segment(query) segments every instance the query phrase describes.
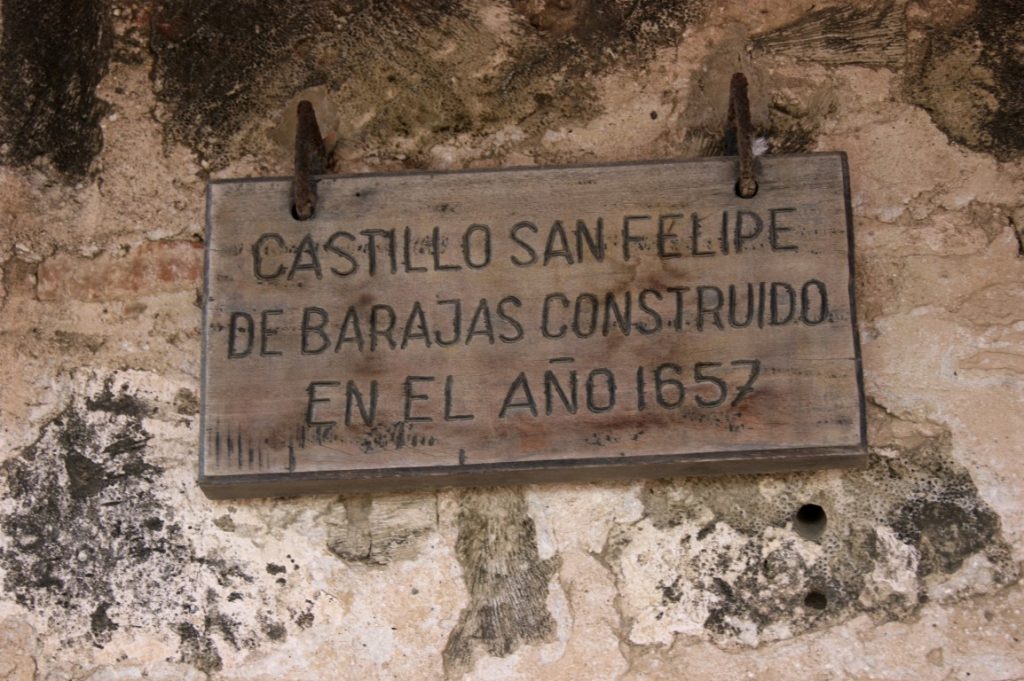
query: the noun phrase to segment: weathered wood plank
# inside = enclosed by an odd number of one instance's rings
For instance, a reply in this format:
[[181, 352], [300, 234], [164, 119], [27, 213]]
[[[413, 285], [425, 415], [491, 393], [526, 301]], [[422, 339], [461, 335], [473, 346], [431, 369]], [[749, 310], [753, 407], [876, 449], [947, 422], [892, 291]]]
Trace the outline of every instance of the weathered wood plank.
[[287, 494], [308, 491], [697, 472], [778, 470], [856, 462], [864, 450], [863, 402], [851, 283], [852, 254], [845, 158], [840, 154], [810, 154], [761, 160], [759, 195], [749, 200], [735, 197], [732, 158], [566, 168], [329, 177], [319, 180], [317, 214], [309, 221], [292, 220], [288, 179], [212, 182], [209, 188], [200, 482], [209, 496]]

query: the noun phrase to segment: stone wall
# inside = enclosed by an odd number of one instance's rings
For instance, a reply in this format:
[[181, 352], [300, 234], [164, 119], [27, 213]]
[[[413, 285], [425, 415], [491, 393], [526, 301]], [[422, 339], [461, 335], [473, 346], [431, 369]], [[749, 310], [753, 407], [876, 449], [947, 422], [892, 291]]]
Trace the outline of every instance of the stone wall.
[[[876, 2], [645, 0], [298, 0], [282, 4], [255, 0], [0, 0], [0, 679], [741, 679], [1024, 679], [1021, 559], [1024, 555], [1024, 97], [1024, 11], [1019, 0]], [[195, 484], [204, 190], [208, 178], [289, 174], [296, 101], [311, 98], [332, 141], [334, 172], [496, 167], [702, 156], [721, 153], [729, 76], [738, 69], [750, 77], [754, 124], [768, 153], [845, 149], [850, 158], [871, 456], [865, 469], [839, 472], [224, 502], [207, 501]], [[822, 507], [827, 520], [797, 515], [808, 503]]]

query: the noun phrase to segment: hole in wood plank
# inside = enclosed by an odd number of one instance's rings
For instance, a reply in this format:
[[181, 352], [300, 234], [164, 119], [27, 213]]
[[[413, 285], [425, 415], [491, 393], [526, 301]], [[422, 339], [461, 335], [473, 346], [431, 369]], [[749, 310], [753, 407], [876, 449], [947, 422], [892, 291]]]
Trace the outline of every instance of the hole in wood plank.
[[741, 181], [737, 180], [734, 186], [735, 193], [738, 197], [746, 199], [753, 198], [758, 192], [759, 186], [756, 180], [753, 184], [753, 190], [745, 194], [741, 188]]

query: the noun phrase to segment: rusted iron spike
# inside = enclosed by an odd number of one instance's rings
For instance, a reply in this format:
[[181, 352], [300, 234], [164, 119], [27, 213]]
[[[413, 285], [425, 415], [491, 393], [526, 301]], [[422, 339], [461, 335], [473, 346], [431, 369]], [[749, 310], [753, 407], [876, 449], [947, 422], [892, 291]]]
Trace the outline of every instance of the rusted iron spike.
[[295, 162], [293, 184], [294, 216], [301, 220], [309, 219], [315, 211], [317, 200], [315, 183], [313, 177], [325, 172], [326, 149], [311, 102], [303, 100], [298, 103], [295, 145]]
[[739, 159], [739, 176], [736, 187], [737, 194], [743, 198], [750, 198], [756, 194], [758, 187], [755, 174], [750, 115], [750, 110], [747, 79], [743, 73], [735, 73], [731, 80], [729, 110], [729, 123], [735, 131], [737, 148]]

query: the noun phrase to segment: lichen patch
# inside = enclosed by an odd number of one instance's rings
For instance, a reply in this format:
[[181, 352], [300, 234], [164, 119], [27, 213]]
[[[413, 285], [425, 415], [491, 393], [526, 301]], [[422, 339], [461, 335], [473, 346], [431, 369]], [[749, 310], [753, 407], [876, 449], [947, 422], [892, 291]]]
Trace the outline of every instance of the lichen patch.
[[247, 615], [272, 603], [275, 574], [263, 574], [259, 566], [199, 551], [194, 540], [195, 520], [183, 520], [181, 498], [168, 486], [167, 471], [156, 459], [151, 444], [161, 425], [150, 420], [158, 410], [174, 413], [173, 394], [157, 406], [132, 384], [132, 374], [118, 373], [105, 378], [89, 377], [42, 427], [35, 442], [0, 466], [0, 480], [5, 491], [0, 526], [0, 565], [3, 569], [5, 594], [39, 619], [61, 647], [76, 650], [101, 650], [117, 637], [132, 637], [132, 632], [147, 631], [177, 642], [176, 661], [187, 663], [206, 673], [220, 670], [226, 652], [286, 641], [289, 627], [308, 628], [314, 624], [310, 609], [296, 610], [294, 622], [287, 623], [275, 617], [255, 618]]

